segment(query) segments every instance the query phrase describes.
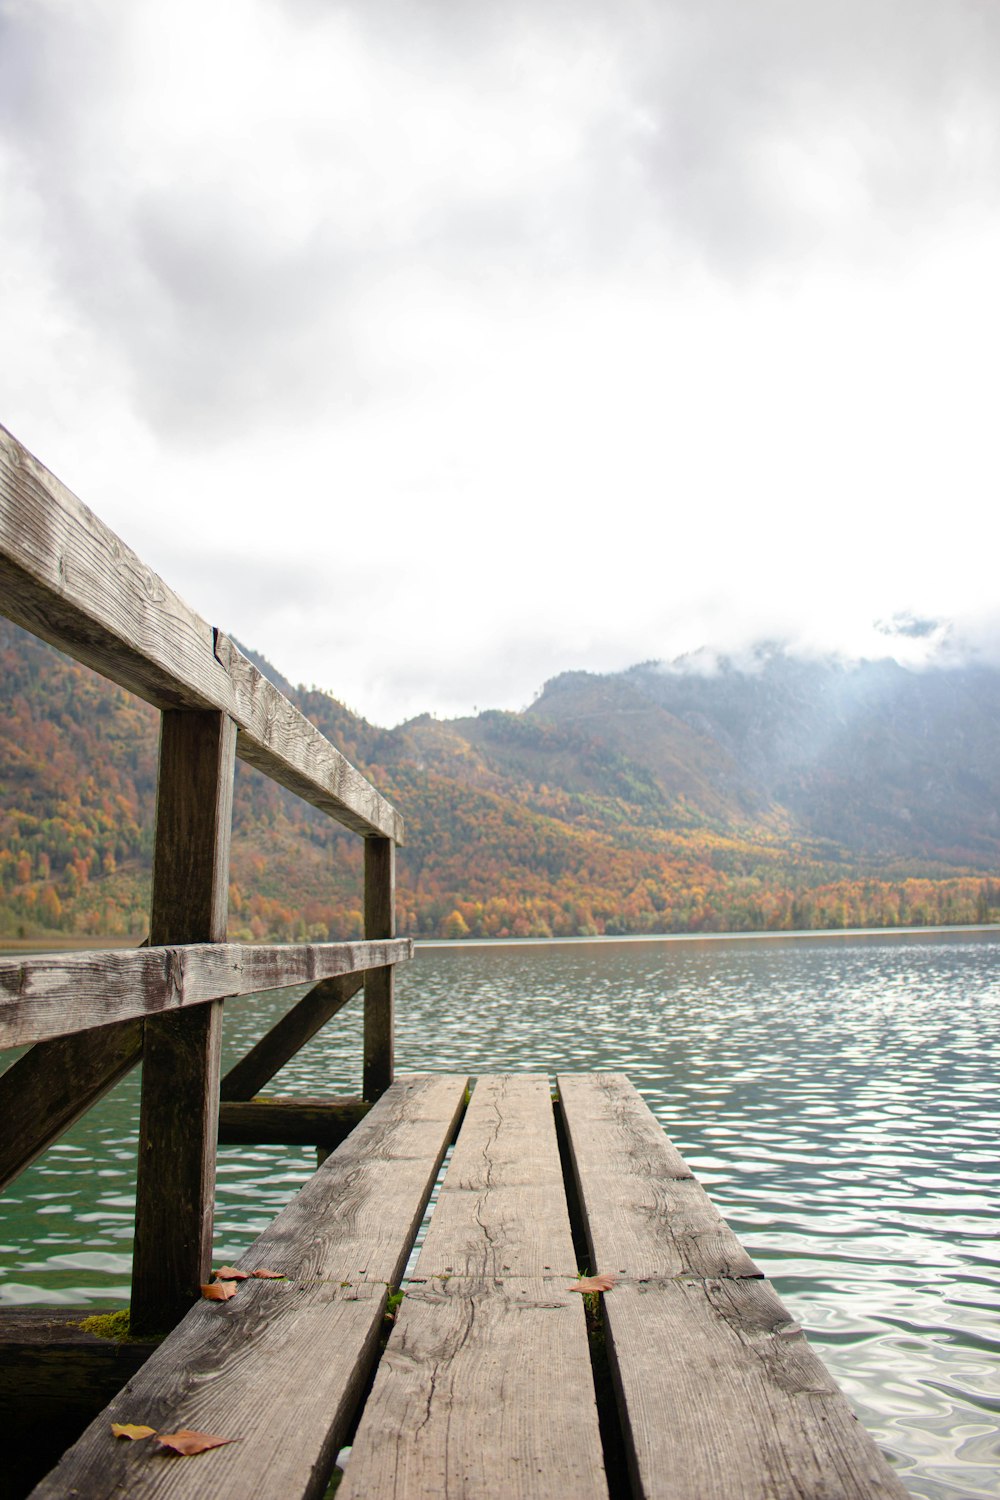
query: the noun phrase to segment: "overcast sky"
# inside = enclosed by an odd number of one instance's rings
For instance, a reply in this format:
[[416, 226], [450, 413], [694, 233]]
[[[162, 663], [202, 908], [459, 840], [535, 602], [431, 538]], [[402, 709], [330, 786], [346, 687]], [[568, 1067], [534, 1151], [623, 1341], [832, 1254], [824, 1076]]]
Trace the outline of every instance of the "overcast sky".
[[321, 686], [377, 722], [527, 703], [549, 675], [570, 667], [608, 670], [705, 646], [731, 651], [763, 637], [851, 653], [911, 652], [926, 643], [885, 631], [910, 616], [951, 622], [949, 639], [1000, 655], [1000, 6], [989, 0], [370, 0], [0, 0], [0, 419], [207, 618], [269, 657], [291, 679]]

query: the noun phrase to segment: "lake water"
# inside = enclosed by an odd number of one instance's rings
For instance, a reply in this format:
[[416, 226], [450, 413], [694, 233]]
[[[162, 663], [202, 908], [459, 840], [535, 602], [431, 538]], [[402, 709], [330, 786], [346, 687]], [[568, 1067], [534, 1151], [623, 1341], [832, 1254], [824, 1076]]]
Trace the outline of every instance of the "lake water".
[[[426, 946], [398, 978], [397, 1063], [400, 1070], [626, 1070], [812, 1340], [914, 1495], [936, 1500], [1000, 1496], [1000, 1101], [1000, 935], [972, 932], [811, 938]], [[117, 1306], [127, 1301], [139, 1080], [132, 1076], [0, 1198], [0, 1301]], [[315, 1162], [312, 1151], [274, 1147], [220, 1151], [215, 1263], [235, 1257], [302, 1183]], [[360, 1087], [360, 1006], [354, 1003], [290, 1064], [271, 1087], [284, 1092], [353, 1092]], [[226, 1052], [234, 1060], [288, 1007], [286, 994], [227, 1003]]]

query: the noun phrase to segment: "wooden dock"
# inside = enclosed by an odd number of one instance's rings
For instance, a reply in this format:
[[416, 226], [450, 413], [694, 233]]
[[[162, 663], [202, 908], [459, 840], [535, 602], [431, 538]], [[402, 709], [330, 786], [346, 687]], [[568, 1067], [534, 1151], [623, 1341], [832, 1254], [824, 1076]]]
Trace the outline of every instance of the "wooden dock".
[[[149, 1340], [109, 1354], [53, 1313], [0, 1321], [0, 1390], [17, 1393], [12, 1348], [55, 1407], [97, 1407], [120, 1375], [126, 1381], [31, 1493], [47, 1499], [300, 1500], [326, 1496], [339, 1450], [350, 1444], [339, 1500], [641, 1500], [870, 1500], [907, 1494], [799, 1330], [623, 1075], [526, 1074], [478, 1077], [393, 1077], [393, 973], [413, 945], [395, 936], [395, 850], [404, 830], [399, 814], [223, 636], [196, 615], [18, 443], [0, 428], [0, 609], [24, 626], [155, 704], [162, 713], [149, 943], [138, 950], [0, 959], [0, 1046], [29, 1048], [0, 1078], [0, 1186], [9, 1183], [133, 1066], [144, 1062], [130, 1331]], [[233, 773], [239, 755], [365, 838], [365, 941], [357, 943], [234, 945], [225, 940]], [[211, 1273], [216, 1141], [312, 1143], [321, 1161], [309, 1182], [242, 1257], [228, 1301], [199, 1296]], [[295, 1052], [364, 990], [362, 1097], [272, 1099], [260, 1093]], [[304, 985], [311, 988], [225, 1077], [220, 1077], [220, 1026], [224, 998]], [[226, 1442], [192, 1457], [171, 1456], [156, 1440], [114, 1437], [111, 1424], [212, 1433]], [[453, 1145], [418, 1258], [407, 1270], [425, 1210]], [[579, 1285], [580, 1269], [611, 1278], [602, 1293]]]
[[[37, 1500], [156, 1496], [187, 1500], [322, 1496], [340, 1445], [353, 1438], [339, 1500], [486, 1500], [500, 1494], [535, 1500], [607, 1500], [609, 1493], [658, 1500], [826, 1500], [907, 1495], [806, 1340], [623, 1074], [562, 1075], [555, 1110], [548, 1078], [526, 1074], [481, 1077], [465, 1110], [466, 1078], [434, 1074], [397, 1081], [240, 1261], [240, 1270], [281, 1270], [287, 1279], [243, 1282], [232, 1300], [197, 1304], [33, 1493]], [[115, 1439], [111, 1423], [206, 1431], [235, 1441], [194, 1459], [167, 1458], [152, 1442]], [[380, 1360], [379, 1338], [390, 1290], [398, 1285], [437, 1172], [460, 1119], [460, 1130], [424, 1241]], [[586, 1234], [588, 1265], [616, 1277], [589, 1337], [572, 1221]], [[618, 1402], [601, 1411], [595, 1385], [595, 1336], [605, 1342]]]

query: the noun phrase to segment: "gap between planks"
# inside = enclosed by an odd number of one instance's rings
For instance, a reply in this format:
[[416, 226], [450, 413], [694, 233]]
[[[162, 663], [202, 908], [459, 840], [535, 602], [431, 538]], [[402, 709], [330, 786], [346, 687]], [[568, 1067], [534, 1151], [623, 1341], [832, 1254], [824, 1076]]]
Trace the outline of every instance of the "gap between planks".
[[[240, 1269], [268, 1268], [286, 1274], [288, 1281], [245, 1281], [230, 1302], [199, 1302], [33, 1493], [36, 1500], [63, 1500], [74, 1493], [91, 1500], [147, 1500], [169, 1496], [171, 1500], [319, 1500], [375, 1359], [388, 1290], [401, 1275], [440, 1164], [464, 1106], [467, 1078], [451, 1074], [403, 1078], [394, 1085], [240, 1259]], [[237, 1440], [195, 1460], [167, 1459], [148, 1443], [115, 1442], [109, 1423], [144, 1423], [164, 1432], [187, 1426]]]
[[605, 1327], [634, 1495], [640, 1500], [904, 1500], [908, 1493], [792, 1318], [698, 1184], [628, 1079], [618, 1074], [557, 1075], [567, 1141], [593, 1264], [622, 1278], [604, 1300]]
[[570, 1287], [577, 1275], [548, 1079], [534, 1074], [479, 1077], [424, 1241], [355, 1436], [338, 1500], [394, 1495], [407, 1500], [439, 1500], [440, 1495], [489, 1500], [501, 1493], [523, 1500], [608, 1500], [583, 1301]]

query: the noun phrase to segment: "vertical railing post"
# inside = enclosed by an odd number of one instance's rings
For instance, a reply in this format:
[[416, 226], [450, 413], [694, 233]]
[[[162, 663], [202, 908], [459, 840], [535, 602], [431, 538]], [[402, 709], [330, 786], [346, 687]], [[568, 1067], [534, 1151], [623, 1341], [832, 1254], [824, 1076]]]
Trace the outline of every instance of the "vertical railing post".
[[[198, 1284], [208, 1280], [212, 1248], [222, 1011], [222, 1000], [145, 1021], [131, 1319], [134, 1333], [164, 1332], [175, 1324], [198, 1295]], [[236, 726], [223, 712], [171, 710], [162, 713], [150, 927], [151, 945], [225, 941], [226, 934]]]
[[[369, 970], [365, 977], [363, 1065], [363, 1098], [375, 1101], [393, 1081], [394, 1021], [394, 966]], [[395, 937], [395, 842], [390, 838], [373, 837], [365, 839], [365, 937], [371, 940]]]

